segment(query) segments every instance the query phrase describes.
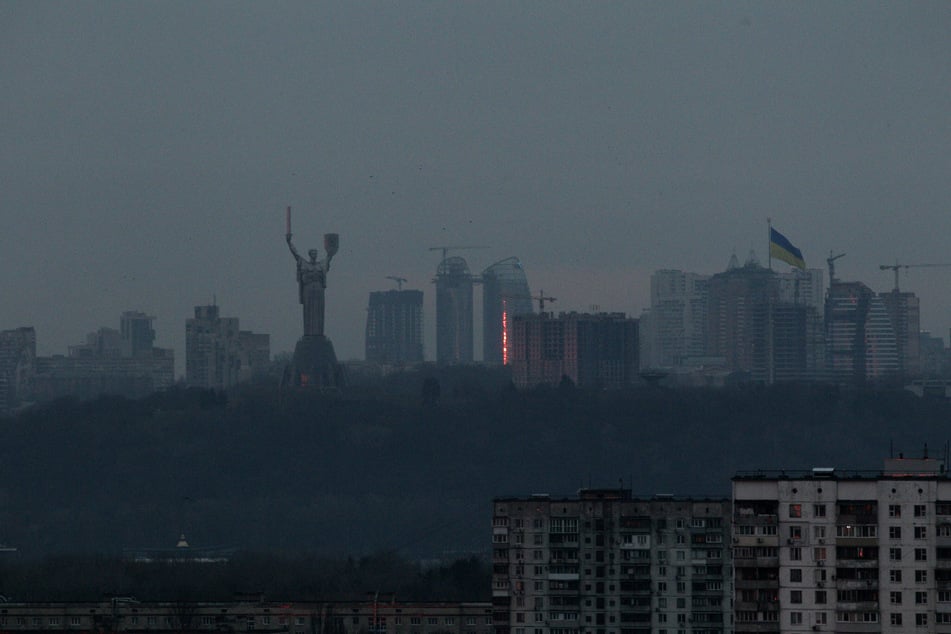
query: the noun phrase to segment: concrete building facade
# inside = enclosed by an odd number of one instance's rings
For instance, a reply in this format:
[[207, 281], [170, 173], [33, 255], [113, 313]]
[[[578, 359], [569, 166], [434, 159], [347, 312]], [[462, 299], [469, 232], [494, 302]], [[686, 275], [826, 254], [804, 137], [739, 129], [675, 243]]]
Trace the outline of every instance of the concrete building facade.
[[210, 389], [226, 389], [252, 378], [258, 373], [265, 370], [270, 360], [270, 335], [240, 330], [238, 318], [220, 318], [218, 305], [195, 306], [195, 317], [186, 321], [186, 381], [188, 385]]
[[522, 388], [544, 385], [558, 385], [565, 376], [577, 386], [598, 386], [612, 388], [627, 386], [638, 380], [638, 321], [621, 313], [562, 313], [555, 317], [548, 313], [514, 316], [513, 323], [512, 369], [515, 386]]
[[370, 292], [365, 335], [365, 360], [390, 365], [403, 365], [423, 362], [423, 292], [418, 290], [389, 290], [389, 291]]
[[872, 473], [848, 473], [822, 468], [803, 473], [739, 474], [733, 481], [733, 559], [735, 586], [734, 619], [736, 632], [795, 632], [799, 631], [862, 632], [951, 632], [951, 483], [940, 460], [887, 460], [883, 471]]
[[636, 498], [626, 489], [582, 489], [576, 497], [555, 497], [548, 495], [496, 498], [493, 502], [493, 608], [495, 615], [495, 634], [721, 634], [732, 631], [730, 623], [731, 573], [729, 539], [730, 504], [728, 499], [698, 499], [663, 496]]
[[10, 330], [0, 331], [0, 414], [7, 414], [25, 402], [33, 398], [34, 380], [36, 369], [36, 339], [35, 330], [30, 326]]
[[441, 364], [467, 364], [473, 362], [473, 280], [467, 262], [462, 257], [453, 256], [444, 258], [438, 267], [435, 281], [436, 287], [436, 352], [437, 362]]
[[519, 259], [515, 257], [509, 257], [486, 268], [481, 275], [483, 290], [483, 362], [494, 365], [505, 365], [511, 363], [512, 331], [512, 321], [515, 316], [533, 313], [531, 294], [526, 275]]

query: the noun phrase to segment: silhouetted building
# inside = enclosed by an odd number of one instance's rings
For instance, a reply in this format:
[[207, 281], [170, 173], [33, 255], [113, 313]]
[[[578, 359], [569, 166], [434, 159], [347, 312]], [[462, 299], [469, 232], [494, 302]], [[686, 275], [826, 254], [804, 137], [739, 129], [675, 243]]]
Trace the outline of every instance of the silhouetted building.
[[707, 303], [706, 356], [723, 358], [728, 371], [752, 381], [770, 384], [779, 381], [813, 380], [822, 378], [824, 371], [824, 341], [821, 314], [816, 307], [821, 304], [822, 275], [820, 270], [793, 271], [778, 273], [759, 265], [752, 255], [742, 268], [733, 256], [727, 271], [711, 276], [708, 284]]
[[896, 289], [891, 291], [877, 294], [883, 303], [890, 320], [894, 334], [900, 372], [904, 378], [916, 378], [921, 376], [920, 329], [920, 305], [919, 298], [912, 292], [902, 292]]
[[473, 362], [473, 280], [467, 263], [462, 257], [452, 256], [444, 259], [438, 267], [435, 281], [436, 287], [436, 331], [437, 362], [443, 364], [464, 364]]
[[0, 331], [0, 414], [6, 414], [33, 397], [33, 383], [35, 375], [36, 347], [36, 336], [33, 327], [22, 327], [17, 329]]
[[152, 327], [153, 317], [137, 311], [125, 311], [120, 318], [120, 333], [123, 357], [132, 357], [147, 356], [151, 354], [155, 337], [155, 333]]
[[518, 316], [513, 317], [513, 356], [512, 363], [513, 379], [517, 387], [523, 388], [541, 385], [558, 385], [565, 376], [576, 385], [611, 388], [627, 386], [638, 380], [638, 320], [619, 313], [580, 314], [576, 313], [562, 313], [555, 317], [547, 313]]
[[491, 364], [508, 364], [511, 360], [511, 338], [512, 318], [516, 315], [531, 314], [533, 310], [531, 295], [525, 272], [517, 257], [509, 257], [490, 266], [482, 272], [483, 294], [483, 362]]
[[155, 335], [152, 325], [154, 318], [138, 311], [126, 311], [120, 317], [120, 329], [103, 327], [87, 335], [85, 343], [68, 346], [68, 354], [37, 358], [34, 393], [37, 400], [47, 400], [64, 396], [73, 396], [86, 399], [108, 394], [136, 398], [171, 386], [174, 381], [174, 350], [153, 346]]
[[270, 360], [270, 346], [269, 335], [239, 330], [239, 318], [221, 318], [217, 305], [195, 306], [195, 317], [186, 321], [186, 381], [189, 385], [212, 389], [225, 389], [250, 379], [257, 374], [265, 371]]
[[418, 290], [391, 290], [370, 293], [365, 336], [365, 352], [366, 360], [384, 364], [399, 365], [419, 363], [423, 361], [423, 292]]
[[558, 497], [545, 494], [494, 498], [492, 527], [493, 601], [497, 634], [527, 634], [539, 630], [546, 634], [592, 633], [648, 634], [652, 632], [722, 634], [731, 633], [731, 507], [729, 499], [677, 497], [666, 495], [637, 499], [626, 489], [581, 489], [576, 497]]
[[828, 350], [827, 359], [831, 379], [840, 383], [855, 384], [894, 380], [899, 376], [899, 357], [892, 324], [883, 300], [861, 282], [841, 282], [837, 280], [831, 285], [826, 302], [825, 318]]
[[685, 358], [704, 356], [707, 303], [707, 292], [709, 276], [677, 270], [657, 270], [651, 277], [651, 307], [641, 318], [641, 365], [645, 368], [670, 368], [680, 366]]

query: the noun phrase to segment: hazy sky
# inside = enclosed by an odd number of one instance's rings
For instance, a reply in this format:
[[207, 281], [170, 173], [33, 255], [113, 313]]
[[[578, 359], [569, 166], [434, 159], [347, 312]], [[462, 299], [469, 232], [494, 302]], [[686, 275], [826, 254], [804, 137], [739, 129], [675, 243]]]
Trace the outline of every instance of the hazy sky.
[[[802, 250], [809, 266], [823, 266], [830, 249], [849, 254], [837, 262], [838, 276], [888, 291], [893, 277], [879, 263], [951, 262], [951, 3], [757, 2], [41, 2], [0, 1], [0, 254], [0, 329], [35, 325], [40, 354], [62, 353], [101, 325], [116, 327], [122, 310], [139, 309], [156, 315], [157, 344], [175, 347], [180, 373], [184, 367], [184, 323], [196, 306], [216, 299], [224, 315], [240, 317], [243, 328], [272, 334], [272, 352], [291, 349], [301, 330], [293, 260], [284, 243], [284, 206], [293, 205], [297, 248], [322, 247], [323, 232], [339, 232], [342, 244], [329, 278], [327, 328], [340, 358], [362, 358], [367, 295], [393, 286], [386, 275], [403, 276], [426, 293], [427, 357], [435, 357], [432, 277], [440, 258], [433, 245], [488, 245], [489, 249], [459, 252], [475, 272], [511, 254], [521, 257], [532, 288], [558, 297], [554, 310], [616, 310], [638, 315], [649, 303], [649, 275], [657, 267], [719, 273], [734, 250], [743, 261], [751, 248], [766, 262], [766, 217]], [[909, 270], [901, 286], [922, 296], [922, 326], [945, 337], [951, 324], [951, 268]]]

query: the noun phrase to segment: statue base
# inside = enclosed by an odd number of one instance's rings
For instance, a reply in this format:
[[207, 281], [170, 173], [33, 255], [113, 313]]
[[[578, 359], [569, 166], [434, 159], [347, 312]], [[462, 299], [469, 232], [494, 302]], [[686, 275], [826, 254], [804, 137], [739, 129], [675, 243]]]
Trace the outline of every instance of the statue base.
[[325, 335], [305, 335], [296, 344], [287, 384], [291, 387], [310, 389], [333, 389], [343, 387], [343, 372], [337, 361], [332, 342]]

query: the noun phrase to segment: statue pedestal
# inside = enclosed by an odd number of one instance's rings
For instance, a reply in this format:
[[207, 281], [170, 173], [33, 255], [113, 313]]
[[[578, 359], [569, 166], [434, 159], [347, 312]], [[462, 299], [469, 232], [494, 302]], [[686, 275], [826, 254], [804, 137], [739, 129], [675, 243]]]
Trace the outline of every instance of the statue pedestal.
[[343, 374], [337, 361], [332, 342], [325, 335], [305, 335], [296, 344], [290, 371], [290, 386], [302, 388], [330, 389], [342, 387], [343, 381]]

